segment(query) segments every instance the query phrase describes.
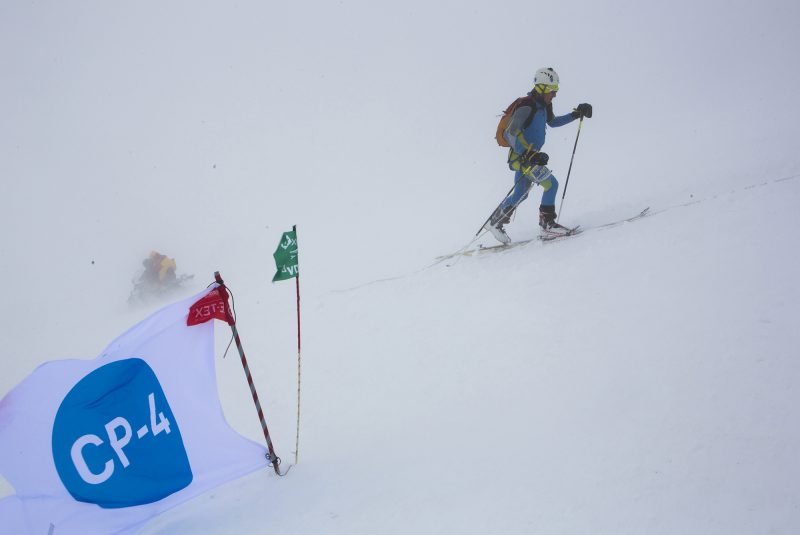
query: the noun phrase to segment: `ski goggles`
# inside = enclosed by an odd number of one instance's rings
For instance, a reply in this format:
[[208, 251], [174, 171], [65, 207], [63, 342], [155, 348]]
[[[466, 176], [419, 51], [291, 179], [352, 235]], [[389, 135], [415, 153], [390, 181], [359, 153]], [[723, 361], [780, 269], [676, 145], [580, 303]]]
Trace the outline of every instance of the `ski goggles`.
[[537, 93], [542, 94], [547, 94], [557, 92], [559, 88], [558, 84], [536, 84], [534, 88]]

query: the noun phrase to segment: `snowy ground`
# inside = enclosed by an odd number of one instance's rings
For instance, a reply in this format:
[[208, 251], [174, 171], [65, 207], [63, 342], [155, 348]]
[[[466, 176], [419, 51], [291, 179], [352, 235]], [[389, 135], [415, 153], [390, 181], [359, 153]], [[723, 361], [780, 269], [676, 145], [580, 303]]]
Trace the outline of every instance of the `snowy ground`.
[[[564, 2], [549, 6], [547, 38], [531, 37], [536, 53], [529, 61], [509, 52], [508, 33], [527, 35], [535, 8], [524, 2], [452, 6], [447, 2], [237, 3], [236, 7], [141, 1], [136, 7], [80, 1], [60, 4], [9, 2], [0, 7], [0, 61], [8, 78], [0, 89], [0, 227], [0, 272], [5, 280], [1, 396], [44, 360], [92, 356], [156, 306], [129, 308], [125, 302], [142, 258], [153, 248], [177, 258], [179, 272], [196, 275], [187, 295], [204, 287], [218, 269], [234, 291], [241, 334], [283, 467], [294, 463], [296, 380], [295, 284], [272, 284], [272, 253], [282, 232], [299, 225], [303, 334], [303, 397], [299, 462], [283, 479], [264, 469], [151, 520], [144, 534], [329, 533], [795, 534], [800, 531], [798, 397], [800, 202], [799, 72], [787, 65], [800, 42], [795, 26], [800, 4], [775, 0], [756, 7], [745, 3]], [[588, 100], [596, 112], [583, 126], [561, 221], [590, 228], [572, 239], [431, 265], [435, 257], [463, 246], [511, 184], [503, 153], [492, 140], [498, 112], [528, 88], [534, 69], [552, 64], [562, 76], [556, 113]], [[221, 402], [234, 429], [259, 441], [260, 429], [236, 354], [222, 359], [229, 335], [220, 324], [217, 343]], [[546, 150], [563, 185], [576, 132], [575, 124], [548, 132]], [[508, 229], [515, 240], [536, 235], [537, 190]], [[648, 218], [609, 229], [590, 229], [647, 207]], [[0, 498], [14, 491], [0, 478]]]
[[[285, 533], [442, 533], [794, 533], [800, 525], [800, 476], [797, 385], [800, 369], [796, 364], [800, 287], [794, 274], [799, 241], [794, 207], [800, 199], [800, 177], [722, 193], [684, 206], [655, 206], [652, 217], [613, 229], [592, 231], [568, 241], [464, 259], [449, 268], [442, 265], [395, 280], [324, 296], [308, 312], [301, 461], [283, 480], [266, 470], [156, 519], [143, 533], [223, 533], [231, 531]], [[787, 217], [768, 233], [741, 220], [756, 206]], [[291, 421], [286, 413], [277, 419], [284, 459], [291, 460]]]

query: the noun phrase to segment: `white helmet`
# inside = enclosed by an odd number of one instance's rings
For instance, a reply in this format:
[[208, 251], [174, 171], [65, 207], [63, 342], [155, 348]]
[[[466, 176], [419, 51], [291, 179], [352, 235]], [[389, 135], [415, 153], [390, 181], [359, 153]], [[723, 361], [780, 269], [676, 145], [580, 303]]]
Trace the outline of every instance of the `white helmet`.
[[559, 77], [552, 67], [543, 68], [536, 71], [534, 79], [534, 85], [556, 86], [556, 91], [559, 84]]

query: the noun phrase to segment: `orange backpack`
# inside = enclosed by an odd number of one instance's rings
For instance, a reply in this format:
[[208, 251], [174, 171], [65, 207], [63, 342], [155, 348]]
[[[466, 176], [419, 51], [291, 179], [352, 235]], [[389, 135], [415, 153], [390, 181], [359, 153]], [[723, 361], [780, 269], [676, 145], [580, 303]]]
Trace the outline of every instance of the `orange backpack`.
[[[504, 137], [504, 133], [513, 114], [519, 105], [529, 105], [535, 110], [535, 106], [533, 99], [530, 95], [525, 95], [527, 96], [517, 98], [506, 108], [501, 117], [496, 132], [496, 140], [499, 146], [508, 148], [509, 146]], [[530, 124], [533, 114], [526, 120], [526, 126]]]

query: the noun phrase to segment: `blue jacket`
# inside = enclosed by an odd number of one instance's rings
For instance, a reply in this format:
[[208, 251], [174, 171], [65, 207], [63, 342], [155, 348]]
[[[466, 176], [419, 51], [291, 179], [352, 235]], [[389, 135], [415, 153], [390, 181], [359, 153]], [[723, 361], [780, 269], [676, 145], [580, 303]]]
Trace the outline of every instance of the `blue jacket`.
[[513, 162], [519, 158], [521, 154], [525, 154], [531, 148], [538, 153], [544, 145], [546, 134], [546, 126], [559, 127], [570, 123], [576, 119], [571, 113], [557, 117], [552, 114], [552, 108], [548, 110], [546, 105], [534, 97], [535, 114], [527, 127], [523, 125], [533, 111], [530, 105], [521, 105], [515, 111], [504, 133], [504, 137], [511, 148], [509, 156], [509, 163]]

